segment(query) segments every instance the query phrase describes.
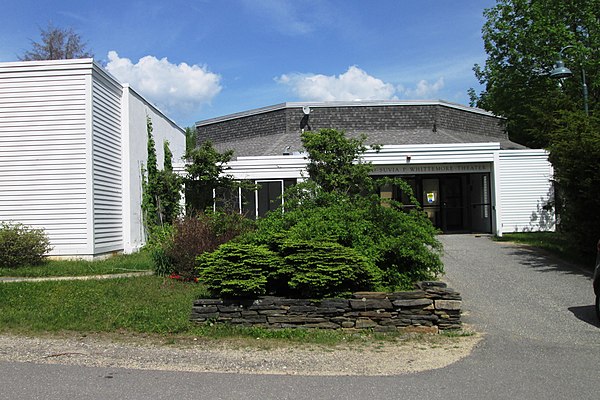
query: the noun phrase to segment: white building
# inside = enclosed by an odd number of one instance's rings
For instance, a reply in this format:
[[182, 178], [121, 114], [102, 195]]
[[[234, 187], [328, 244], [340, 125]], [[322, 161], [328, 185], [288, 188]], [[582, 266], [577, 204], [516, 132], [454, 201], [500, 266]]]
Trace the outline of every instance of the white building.
[[[252, 181], [260, 186], [254, 193], [239, 192], [240, 210], [252, 216], [263, 215], [281, 204], [279, 199], [285, 187], [303, 179], [306, 161], [300, 140], [301, 129], [333, 128], [343, 130], [350, 136], [366, 133], [369, 142], [383, 145], [380, 152], [366, 152], [365, 160], [372, 163], [375, 176], [403, 177], [412, 187], [415, 195], [434, 224], [445, 232], [472, 232], [493, 233], [500, 236], [506, 232], [554, 230], [554, 214], [550, 206], [553, 197], [552, 184], [552, 168], [545, 150], [526, 148], [509, 140], [503, 128], [504, 120], [482, 110], [440, 101], [357, 101], [353, 102], [286, 103], [198, 122], [196, 126], [200, 141], [211, 140], [219, 150], [234, 150], [235, 159], [227, 171], [237, 179]], [[401, 200], [402, 194], [395, 188], [382, 188], [381, 196]]]
[[141, 169], [147, 158], [147, 141], [146, 118], [152, 119], [160, 169], [163, 158], [163, 141], [168, 140], [175, 160], [180, 160], [185, 150], [184, 131], [131, 88], [119, 82], [91, 59], [74, 60], [19, 62], [0, 63], [0, 221], [21, 223], [45, 230], [53, 247], [50, 256], [93, 258], [97, 256], [120, 252], [131, 252], [140, 248], [145, 242], [141, 213]]

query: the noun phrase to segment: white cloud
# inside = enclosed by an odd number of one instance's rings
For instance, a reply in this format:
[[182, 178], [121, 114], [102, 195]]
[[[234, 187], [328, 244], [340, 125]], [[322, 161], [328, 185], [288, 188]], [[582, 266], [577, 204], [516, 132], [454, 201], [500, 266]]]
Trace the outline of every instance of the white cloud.
[[350, 66], [346, 72], [337, 76], [329, 76], [318, 74], [285, 74], [275, 79], [278, 83], [290, 86], [300, 99], [312, 101], [341, 101], [364, 100], [379, 100], [394, 99], [396, 90], [392, 84], [386, 83], [379, 79], [369, 75], [363, 70], [355, 66]]
[[401, 97], [405, 98], [414, 99], [431, 99], [437, 97], [440, 91], [444, 88], [445, 84], [443, 76], [433, 83], [430, 83], [426, 80], [420, 80], [416, 85], [414, 89], [409, 88], [399, 85], [397, 89]]
[[142, 58], [135, 64], [128, 58], [122, 58], [114, 51], [109, 51], [108, 56], [109, 61], [106, 66], [107, 70], [123, 83], [128, 83], [148, 100], [175, 119], [195, 117], [198, 113], [201, 106], [210, 102], [221, 91], [220, 76], [209, 71], [206, 66], [190, 65], [183, 63], [177, 65], [169, 62], [167, 58], [158, 59], [149, 55]]

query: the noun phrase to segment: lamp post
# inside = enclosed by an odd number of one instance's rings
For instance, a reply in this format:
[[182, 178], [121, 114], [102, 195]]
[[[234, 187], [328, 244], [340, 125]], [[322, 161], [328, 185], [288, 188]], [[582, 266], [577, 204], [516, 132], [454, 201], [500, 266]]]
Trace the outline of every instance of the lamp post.
[[[550, 72], [550, 77], [559, 79], [564, 78], [571, 77], [573, 74], [571, 70], [564, 65], [563, 59], [563, 52], [567, 49], [575, 46], [569, 45], [562, 48], [559, 53], [559, 57], [555, 64], [555, 68]], [[582, 64], [581, 68], [582, 80], [582, 90], [583, 94], [584, 106], [585, 113], [589, 116], [588, 101], [588, 89], [587, 87], [585, 71]]]

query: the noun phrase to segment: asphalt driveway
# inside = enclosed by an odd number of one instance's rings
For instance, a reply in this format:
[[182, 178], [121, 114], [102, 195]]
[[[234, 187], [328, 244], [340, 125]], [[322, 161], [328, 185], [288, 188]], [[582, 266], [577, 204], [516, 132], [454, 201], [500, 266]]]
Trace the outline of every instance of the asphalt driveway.
[[448, 284], [463, 293], [465, 322], [472, 324], [477, 330], [485, 333], [485, 339], [481, 347], [469, 358], [435, 374], [449, 373], [464, 384], [466, 398], [477, 398], [478, 391], [482, 398], [557, 399], [600, 399], [600, 328], [593, 309], [594, 298], [591, 283], [591, 273], [547, 254], [522, 246], [492, 241], [490, 237], [471, 235], [446, 235], [441, 237], [445, 247], [445, 262]]

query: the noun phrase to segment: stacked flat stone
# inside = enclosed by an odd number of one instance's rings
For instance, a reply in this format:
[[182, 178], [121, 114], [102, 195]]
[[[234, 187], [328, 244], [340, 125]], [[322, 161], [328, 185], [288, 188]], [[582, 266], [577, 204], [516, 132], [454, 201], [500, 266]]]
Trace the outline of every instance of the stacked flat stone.
[[225, 323], [246, 326], [256, 326], [270, 328], [367, 329], [378, 331], [408, 331], [433, 333], [443, 330], [459, 329], [461, 325], [461, 310], [462, 300], [459, 293], [449, 288], [442, 282], [427, 281], [416, 283], [416, 290], [390, 293], [378, 292], [357, 292], [349, 299], [338, 298], [317, 300], [305, 299], [294, 299], [270, 296], [265, 296], [254, 299], [199, 299], [194, 302], [191, 320], [200, 323]]

